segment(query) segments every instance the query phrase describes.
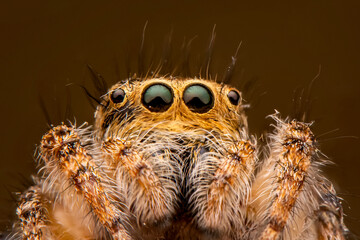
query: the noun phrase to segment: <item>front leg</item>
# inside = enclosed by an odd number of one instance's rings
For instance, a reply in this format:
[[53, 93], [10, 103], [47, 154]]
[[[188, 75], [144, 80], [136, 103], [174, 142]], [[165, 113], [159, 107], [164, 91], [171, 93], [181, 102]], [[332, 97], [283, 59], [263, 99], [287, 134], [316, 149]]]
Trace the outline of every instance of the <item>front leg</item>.
[[[169, 218], [174, 214], [175, 210], [178, 191], [177, 183], [179, 172], [177, 166], [171, 163], [173, 161], [171, 152], [167, 149], [162, 154], [156, 151], [160, 145], [156, 144], [148, 144], [148, 146], [140, 141], [128, 141], [118, 138], [108, 138], [102, 145], [102, 149], [105, 153], [104, 158], [114, 171], [118, 193], [117, 194], [122, 196], [129, 209], [141, 225], [146, 226], [151, 226], [157, 222], [165, 220]], [[164, 144], [160, 146], [166, 148]]]
[[275, 149], [280, 152], [273, 153], [277, 162], [276, 171], [276, 187], [275, 192], [276, 196], [272, 204], [270, 212], [269, 222], [266, 227], [261, 236], [261, 239], [277, 239], [282, 232], [286, 224], [290, 214], [293, 210], [294, 205], [298, 198], [302, 190], [307, 173], [313, 157], [316, 152], [314, 136], [307, 125], [293, 120], [291, 123], [282, 125], [278, 131], [279, 143], [282, 145]]
[[[316, 146], [315, 138], [310, 129], [310, 124], [307, 124], [293, 120], [292, 122], [283, 121], [276, 117], [273, 118], [277, 121], [276, 132], [271, 136], [270, 151], [269, 156], [262, 168], [258, 173], [252, 189], [252, 201], [249, 208], [253, 215], [250, 219], [255, 216], [252, 220], [258, 224], [256, 229], [263, 229], [262, 232], [254, 235], [263, 240], [290, 239], [325, 239], [323, 228], [330, 229], [335, 229], [337, 224], [341, 226], [342, 222], [336, 221], [326, 226], [320, 220], [325, 213], [325, 217], [330, 216], [321, 209], [321, 204], [327, 204], [325, 197], [330, 191], [331, 184], [319, 174], [319, 151]], [[343, 239], [343, 232], [338, 231], [336, 235], [332, 235], [330, 239]]]
[[82, 195], [89, 205], [92, 211], [101, 223], [115, 239], [131, 239], [124, 226], [124, 221], [126, 221], [126, 215], [119, 210], [112, 202], [102, 183], [101, 175], [95, 170], [96, 168], [91, 156], [87, 153], [85, 149], [81, 144], [80, 137], [77, 130], [71, 127], [61, 125], [50, 130], [42, 139], [40, 149], [41, 158], [45, 161], [45, 168], [48, 173], [56, 171], [71, 183], [71, 187], [74, 187], [76, 191]]
[[46, 207], [48, 203], [45, 198], [41, 192], [41, 185], [36, 185], [31, 187], [25, 192], [21, 196], [20, 201], [17, 208], [16, 213], [19, 219], [19, 239], [38, 240], [49, 239], [53, 239], [53, 236], [51, 236], [51, 232], [48, 226], [49, 224], [49, 218], [48, 211]]
[[197, 218], [198, 224], [201, 228], [210, 230], [219, 233], [221, 237], [227, 235], [232, 237], [241, 235], [244, 229], [244, 225], [246, 212], [246, 206], [248, 202], [250, 193], [250, 187], [257, 155], [256, 146], [255, 142], [250, 140], [246, 133], [242, 133], [240, 137], [236, 137], [236, 140], [228, 139], [215, 140], [209, 141], [210, 147], [215, 151], [195, 154], [195, 165], [191, 175], [191, 184], [192, 188], [190, 200]]

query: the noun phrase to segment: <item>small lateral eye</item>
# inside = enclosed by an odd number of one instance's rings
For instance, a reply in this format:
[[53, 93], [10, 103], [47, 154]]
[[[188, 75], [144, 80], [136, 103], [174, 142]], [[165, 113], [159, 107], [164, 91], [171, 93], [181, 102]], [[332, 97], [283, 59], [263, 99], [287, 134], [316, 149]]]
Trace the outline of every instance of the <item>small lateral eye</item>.
[[238, 105], [240, 101], [240, 96], [238, 92], [234, 90], [233, 90], [229, 91], [229, 92], [227, 96], [230, 102], [234, 105]]
[[144, 106], [148, 109], [153, 112], [163, 112], [167, 110], [172, 104], [173, 100], [173, 95], [171, 90], [166, 86], [162, 84], [154, 84], [146, 89], [143, 94], [142, 98], [142, 102]]
[[124, 101], [125, 95], [125, 91], [122, 89], [116, 89], [111, 93], [110, 97], [111, 101], [115, 103], [120, 103]]
[[212, 93], [211, 92], [208, 88], [202, 85], [198, 84], [194, 85], [192, 85], [186, 88], [183, 95], [183, 99], [185, 103], [189, 108], [191, 111], [199, 113], [204, 113], [210, 110], [213, 106], [213, 102], [214, 102]]

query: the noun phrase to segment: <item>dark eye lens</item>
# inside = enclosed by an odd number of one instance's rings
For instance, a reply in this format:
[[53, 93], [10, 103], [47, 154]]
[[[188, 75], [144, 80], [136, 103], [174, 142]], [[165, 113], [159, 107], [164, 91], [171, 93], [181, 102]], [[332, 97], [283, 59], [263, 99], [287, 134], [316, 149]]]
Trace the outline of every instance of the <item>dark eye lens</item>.
[[124, 100], [125, 96], [125, 91], [121, 89], [117, 89], [113, 91], [110, 96], [111, 100], [115, 103], [120, 103]]
[[228, 93], [227, 97], [228, 96], [230, 102], [234, 105], [238, 105], [240, 101], [240, 96], [238, 92], [233, 90], [232, 90]]
[[213, 96], [210, 90], [204, 86], [202, 85], [192, 85], [185, 90], [183, 95], [183, 99], [185, 103], [189, 108], [191, 111], [199, 113], [204, 113], [210, 110], [213, 106]]
[[162, 112], [167, 110], [171, 105], [173, 101], [173, 95], [170, 89], [167, 87], [161, 84], [157, 84], [149, 87], [145, 90], [143, 94], [142, 101], [145, 107], [154, 112]]

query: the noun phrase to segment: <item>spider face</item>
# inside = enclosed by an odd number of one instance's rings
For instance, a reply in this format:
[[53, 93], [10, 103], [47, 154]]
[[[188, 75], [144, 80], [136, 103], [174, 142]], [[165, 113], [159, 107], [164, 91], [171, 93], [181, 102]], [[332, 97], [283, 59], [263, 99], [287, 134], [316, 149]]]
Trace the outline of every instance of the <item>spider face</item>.
[[[137, 166], [127, 166], [128, 162], [136, 162], [137, 160], [125, 158], [118, 158], [114, 165], [113, 151], [109, 151], [109, 155], [106, 159], [116, 167], [120, 178], [115, 181], [121, 196], [128, 196], [124, 199], [131, 199], [127, 204], [137, 219], [144, 224], [153, 224], [166, 218], [183, 218], [178, 215], [188, 211], [196, 211], [197, 204], [194, 198], [196, 190], [194, 185], [203, 174], [194, 169], [198, 167], [194, 162], [197, 158], [202, 159], [205, 152], [211, 158], [220, 153], [225, 154], [225, 147], [233, 148], [232, 142], [241, 135], [238, 129], [245, 128], [247, 124], [241, 99], [241, 93], [237, 90], [225, 85], [206, 80], [190, 79], [182, 80], [159, 78], [144, 81], [132, 80], [114, 85], [103, 98], [103, 102], [98, 108], [96, 114], [96, 129], [98, 142], [106, 147], [108, 139], [119, 139], [122, 151], [126, 148], [130, 155], [134, 154], [142, 159]], [[127, 176], [129, 171], [137, 172], [133, 177], [137, 177], [145, 170], [150, 172], [146, 174], [154, 175], [154, 179], [145, 179], [140, 180], [142, 187], [135, 185]], [[145, 196], [148, 189], [153, 188], [153, 183], [160, 186], [155, 195]], [[232, 224], [232, 220], [226, 219], [227, 225]], [[128, 147], [122, 147], [126, 141]], [[214, 168], [208, 170], [214, 173]], [[211, 161], [203, 159], [198, 161]], [[129, 170], [131, 168], [142, 170]], [[210, 167], [205, 165], [201, 167]]]

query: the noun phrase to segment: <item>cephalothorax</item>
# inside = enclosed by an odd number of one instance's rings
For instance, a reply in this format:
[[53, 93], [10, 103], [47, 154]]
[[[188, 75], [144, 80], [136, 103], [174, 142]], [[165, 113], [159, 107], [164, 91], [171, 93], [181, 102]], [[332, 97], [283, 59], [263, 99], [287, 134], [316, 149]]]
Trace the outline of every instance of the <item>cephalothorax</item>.
[[322, 160], [309, 124], [289, 119], [281, 120], [278, 113], [272, 116], [276, 122], [274, 133], [270, 136], [265, 150], [260, 151], [255, 138], [249, 135], [241, 93], [230, 86], [203, 79], [181, 79], [165, 77], [145, 79], [134, 78], [115, 84], [103, 97], [96, 111], [94, 128], [61, 125], [53, 128], [41, 138], [40, 157], [43, 161], [43, 177], [39, 177], [35, 186], [24, 193], [17, 211], [20, 220], [18, 238], [23, 239], [343, 239], [347, 230], [344, 224], [341, 204], [330, 182], [320, 175], [318, 167]]

